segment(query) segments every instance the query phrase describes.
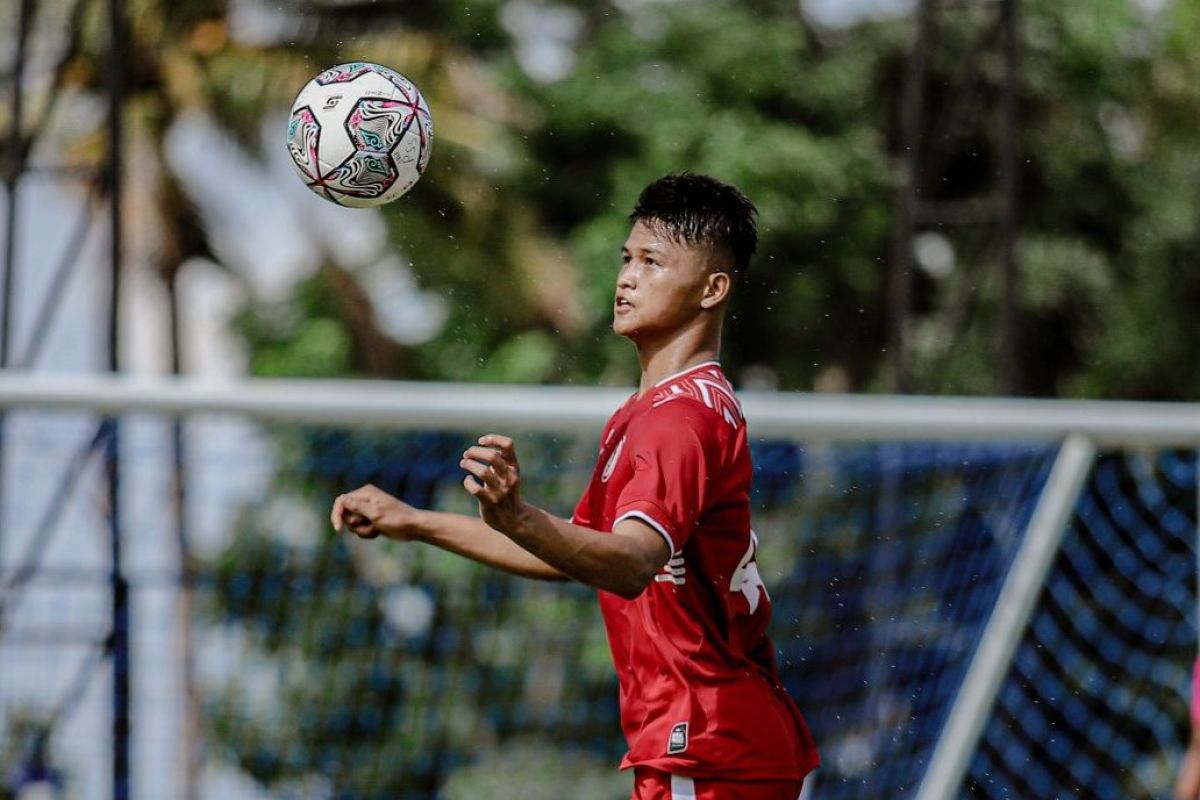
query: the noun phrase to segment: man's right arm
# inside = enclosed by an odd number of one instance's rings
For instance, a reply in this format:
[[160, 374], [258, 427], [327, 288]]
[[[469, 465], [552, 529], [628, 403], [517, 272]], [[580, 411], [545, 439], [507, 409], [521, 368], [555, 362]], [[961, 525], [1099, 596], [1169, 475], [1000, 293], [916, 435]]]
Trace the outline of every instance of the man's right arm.
[[486, 565], [521, 577], [557, 581], [570, 580], [567, 576], [535, 556], [476, 517], [416, 508], [373, 486], [367, 485], [335, 499], [330, 517], [334, 530], [346, 530], [363, 538], [382, 536], [400, 541], [421, 541]]

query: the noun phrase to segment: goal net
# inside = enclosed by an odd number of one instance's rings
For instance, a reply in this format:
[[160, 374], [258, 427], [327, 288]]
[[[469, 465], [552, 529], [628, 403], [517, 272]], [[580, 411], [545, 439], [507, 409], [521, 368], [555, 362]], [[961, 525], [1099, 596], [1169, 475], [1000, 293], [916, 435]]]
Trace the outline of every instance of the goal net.
[[[187, 382], [1, 379], [0, 493], [0, 764], [9, 798], [41, 781], [74, 798], [109, 798], [122, 731], [113, 729], [114, 694], [129, 681], [129, 784], [138, 798], [623, 798], [631, 783], [614, 768], [622, 753], [613, 673], [592, 590], [514, 579], [421, 545], [336, 537], [326, 520], [333, 495], [369, 481], [417, 505], [474, 514], [457, 462], [465, 446], [486, 429], [516, 433], [526, 499], [566, 516], [591, 472], [600, 425], [624, 392], [477, 386], [249, 383], [225, 388]], [[1158, 797], [1167, 792], [1187, 734], [1188, 684], [1196, 647], [1197, 418], [1193, 409], [1090, 404], [745, 395], [756, 469], [753, 501], [761, 570], [776, 611], [770, 628], [784, 681], [810, 722], [824, 759], [806, 789], [811, 798], [916, 797]], [[113, 654], [113, 536], [120, 536], [120, 574], [129, 585], [127, 678]]]

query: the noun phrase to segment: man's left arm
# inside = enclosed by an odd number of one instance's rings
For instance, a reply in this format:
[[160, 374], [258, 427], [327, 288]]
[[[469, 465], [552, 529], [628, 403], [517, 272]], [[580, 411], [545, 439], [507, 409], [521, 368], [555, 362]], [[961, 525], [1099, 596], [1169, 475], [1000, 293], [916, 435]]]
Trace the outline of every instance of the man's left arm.
[[631, 518], [620, 521], [609, 534], [578, 526], [524, 502], [520, 495], [520, 468], [512, 438], [488, 433], [465, 452], [460, 464], [469, 474], [463, 485], [479, 502], [481, 516], [488, 525], [504, 534], [530, 553], [577, 581], [631, 599], [640, 594], [670, 557], [670, 549], [665, 539], [647, 523]]

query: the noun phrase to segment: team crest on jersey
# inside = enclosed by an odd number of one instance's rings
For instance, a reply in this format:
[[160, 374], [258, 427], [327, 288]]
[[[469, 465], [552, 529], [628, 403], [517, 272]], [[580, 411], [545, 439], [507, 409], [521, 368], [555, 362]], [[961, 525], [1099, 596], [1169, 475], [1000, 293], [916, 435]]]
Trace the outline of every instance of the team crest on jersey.
[[608, 482], [614, 472], [626, 438], [622, 437], [616, 446], [611, 455], [606, 463], [601, 475], [601, 482]]
[[688, 743], [688, 722], [681, 722], [674, 725], [670, 732], [667, 749], [667, 755], [677, 754], [685, 751]]

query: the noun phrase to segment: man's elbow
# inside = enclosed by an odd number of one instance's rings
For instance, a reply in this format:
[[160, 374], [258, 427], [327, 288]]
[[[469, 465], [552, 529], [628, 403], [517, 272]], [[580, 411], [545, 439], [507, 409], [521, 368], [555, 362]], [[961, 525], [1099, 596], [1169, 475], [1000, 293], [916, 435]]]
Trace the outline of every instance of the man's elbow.
[[641, 584], [639, 585], [626, 582], [622, 585], [613, 589], [613, 593], [625, 600], [630, 601], [636, 600], [645, 590], [648, 584]]
[[640, 561], [621, 571], [618, 580], [612, 590], [616, 594], [626, 600], [633, 600], [640, 596], [653, 581], [658, 569], [655, 565], [644, 561]]
[[647, 584], [638, 584], [628, 581], [623, 581], [621, 585], [613, 587], [612, 592], [625, 600], [630, 601], [637, 599], [645, 590]]
[[638, 519], [625, 519], [612, 529], [614, 534], [610, 542], [614, 549], [609, 551], [612, 557], [607, 564], [609, 591], [627, 600], [634, 600], [646, 590], [666, 564], [671, 555], [668, 543], [657, 531]]

